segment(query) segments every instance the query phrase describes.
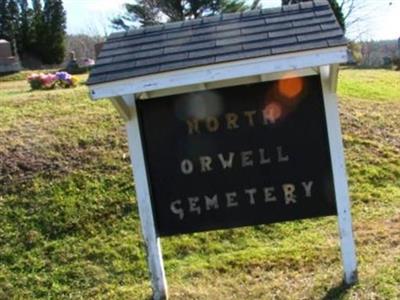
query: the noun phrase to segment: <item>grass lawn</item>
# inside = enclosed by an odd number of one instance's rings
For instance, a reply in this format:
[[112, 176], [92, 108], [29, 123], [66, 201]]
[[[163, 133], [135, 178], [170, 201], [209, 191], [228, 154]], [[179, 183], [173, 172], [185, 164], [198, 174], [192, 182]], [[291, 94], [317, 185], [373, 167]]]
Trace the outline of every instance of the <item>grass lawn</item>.
[[[144, 249], [141, 237], [135, 196], [123, 123], [108, 101], [91, 102], [84, 84], [74, 89], [31, 92], [27, 83], [19, 76], [9, 76], [0, 80], [0, 299], [79, 299], [84, 298], [107, 299], [149, 299], [151, 292]], [[400, 73], [386, 70], [357, 70], [347, 69], [340, 72], [339, 87], [340, 107], [352, 203], [352, 209], [359, 267], [359, 283], [347, 290], [341, 285], [342, 273], [338, 240], [337, 222], [334, 217], [180, 236], [161, 239], [171, 299], [400, 299]]]

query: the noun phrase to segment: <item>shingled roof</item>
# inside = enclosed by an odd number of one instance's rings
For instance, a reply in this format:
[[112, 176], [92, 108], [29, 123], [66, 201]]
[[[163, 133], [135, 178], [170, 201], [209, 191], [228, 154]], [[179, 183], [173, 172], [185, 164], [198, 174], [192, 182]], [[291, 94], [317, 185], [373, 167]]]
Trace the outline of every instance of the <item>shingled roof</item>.
[[163, 72], [228, 62], [265, 56], [269, 56], [298, 51], [326, 48], [346, 45], [346, 40], [330, 6], [326, 0], [316, 0], [308, 2], [269, 9], [247, 11], [242, 13], [229, 13], [180, 22], [169, 23], [122, 32], [114, 33], [109, 37], [104, 45], [88, 80], [89, 85], [108, 82]]

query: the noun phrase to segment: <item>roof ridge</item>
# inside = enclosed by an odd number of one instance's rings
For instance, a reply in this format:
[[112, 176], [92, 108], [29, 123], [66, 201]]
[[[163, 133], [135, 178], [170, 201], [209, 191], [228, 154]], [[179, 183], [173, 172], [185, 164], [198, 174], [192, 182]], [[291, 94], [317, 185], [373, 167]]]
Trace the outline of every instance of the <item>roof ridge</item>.
[[[131, 27], [128, 30], [115, 32], [109, 35], [108, 39], [112, 40], [125, 37], [126, 36], [133, 36], [139, 34], [149, 33], [154, 32], [154, 33], [163, 31], [165, 29], [176, 29], [188, 26], [198, 25], [206, 23], [211, 23], [221, 21], [230, 21], [236, 19], [248, 18], [257, 16], [282, 13], [283, 12], [289, 13], [298, 10], [309, 9], [329, 5], [328, 0], [314, 0], [310, 1], [268, 8], [256, 9], [237, 12], [221, 13], [188, 20], [177, 21], [151, 25], [138, 28]], [[235, 16], [238, 18], [231, 18]]]
[[331, 8], [327, 0], [313, 0], [298, 4], [230, 13], [225, 13], [188, 20], [132, 29], [112, 34], [105, 43], [102, 50], [90, 75], [88, 83], [92, 84], [157, 73], [220, 63], [293, 52], [345, 46], [347, 42]]
[[[243, 15], [243, 13], [247, 13], [251, 12], [253, 13], [243, 17], [252, 17], [256, 15], [255, 12], [258, 12], [260, 16], [262, 9], [255, 9], [253, 10], [248, 10], [237, 12], [225, 13], [221, 13], [207, 16], [203, 16], [195, 19], [190, 19], [179, 21], [169, 22], [136, 28], [132, 27], [127, 30], [115, 32], [109, 35], [108, 39], [115, 39], [123, 37], [127, 35], [133, 35], [137, 34], [154, 32], [161, 31], [164, 29], [172, 29], [195, 25], [199, 25], [205, 23], [211, 23], [221, 21], [233, 20], [232, 16], [238, 16], [239, 20]], [[224, 16], [229, 17], [224, 19]]]

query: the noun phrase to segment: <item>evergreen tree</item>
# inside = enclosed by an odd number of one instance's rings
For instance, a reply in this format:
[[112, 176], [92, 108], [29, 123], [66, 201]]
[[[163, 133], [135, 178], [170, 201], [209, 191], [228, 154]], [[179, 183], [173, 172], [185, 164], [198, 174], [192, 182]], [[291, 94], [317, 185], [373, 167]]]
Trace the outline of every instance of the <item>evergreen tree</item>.
[[7, 24], [9, 19], [8, 14], [8, 10], [7, 8], [8, 4], [8, 0], [0, 0], [0, 39], [7, 39], [8, 37], [8, 31], [7, 33], [8, 24]]
[[126, 29], [138, 23], [142, 26], [154, 25], [162, 23], [165, 19], [161, 17], [167, 17], [167, 22], [179, 21], [189, 19], [194, 19], [199, 17], [213, 15], [217, 13], [228, 12], [236, 12], [259, 7], [260, 0], [254, 0], [251, 6], [246, 5], [246, 0], [137, 0], [134, 4], [126, 3], [125, 6], [125, 13], [122, 15], [112, 20], [113, 26], [118, 29]]
[[[338, 3], [337, 0], [328, 0], [335, 15], [339, 23], [339, 24], [345, 32], [345, 18], [343, 13], [342, 8]], [[282, 5], [294, 4], [302, 2], [313, 1], [311, 0], [282, 0]]]
[[43, 15], [44, 27], [45, 31], [43, 37], [46, 42], [46, 49], [44, 55], [42, 55], [42, 62], [48, 64], [58, 64], [62, 62], [65, 56], [66, 14], [63, 5], [62, 0], [45, 0], [44, 3]]
[[18, 51], [22, 57], [26, 54], [34, 55], [44, 63], [49, 64], [58, 64], [63, 61], [65, 53], [65, 44], [66, 14], [63, 5], [62, 0], [44, 0], [44, 8], [41, 0], [31, 0], [32, 8], [30, 8], [28, 0], [0, 0], [0, 38], [10, 41], [13, 47], [13, 53], [17, 55], [16, 50], [18, 47]]
[[9, 27], [9, 40], [11, 44], [13, 53], [15, 55], [17, 55], [18, 48], [17, 47], [17, 36], [19, 29], [19, 9], [16, 0], [9, 0], [8, 3], [7, 7], [9, 19], [8, 25]]
[[14, 0], [0, 0], [0, 38], [5, 39], [10, 42], [12, 46], [12, 50], [15, 55], [16, 52], [16, 35], [18, 31], [18, 17], [19, 13], [18, 6]]
[[33, 37], [31, 31], [31, 14], [32, 12], [28, 5], [28, 0], [18, 0], [18, 2], [20, 13], [18, 18], [19, 20], [19, 28], [17, 36], [17, 40], [18, 50], [21, 57], [23, 57], [23, 54], [31, 51], [33, 42]]
[[32, 0], [32, 7], [31, 30], [31, 34], [32, 42], [31, 53], [35, 56], [40, 59], [45, 55], [46, 47], [45, 29], [44, 20], [43, 9], [41, 0]]

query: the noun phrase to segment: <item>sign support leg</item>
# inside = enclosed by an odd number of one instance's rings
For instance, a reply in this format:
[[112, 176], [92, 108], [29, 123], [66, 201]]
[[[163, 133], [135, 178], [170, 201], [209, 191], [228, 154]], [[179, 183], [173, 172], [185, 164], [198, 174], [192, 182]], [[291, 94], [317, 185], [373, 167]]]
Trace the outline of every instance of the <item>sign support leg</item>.
[[161, 248], [160, 240], [155, 229], [154, 217], [150, 197], [150, 193], [147, 174], [144, 159], [142, 142], [134, 97], [133, 95], [127, 95], [122, 97], [126, 105], [130, 110], [129, 114], [130, 118], [127, 122], [126, 126], [128, 139], [129, 149], [131, 159], [136, 192], [136, 196], [137, 200], [142, 228], [142, 232], [147, 252], [147, 256], [150, 272], [152, 284], [154, 300], [164, 300], [168, 299], [168, 293]]
[[353, 235], [349, 196], [346, 170], [342, 138], [339, 115], [335, 86], [331, 84], [332, 80], [331, 76], [337, 76], [337, 74], [332, 74], [328, 65], [320, 68], [321, 74], [321, 80], [324, 99], [325, 110], [330, 148], [332, 166], [334, 183], [338, 216], [338, 220], [341, 248], [342, 261], [344, 269], [344, 280], [346, 284], [353, 284], [357, 282], [357, 266], [354, 240]]

